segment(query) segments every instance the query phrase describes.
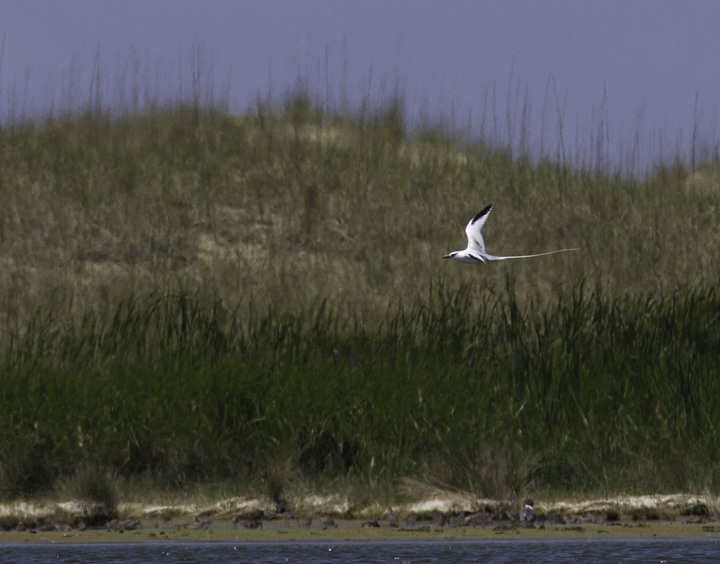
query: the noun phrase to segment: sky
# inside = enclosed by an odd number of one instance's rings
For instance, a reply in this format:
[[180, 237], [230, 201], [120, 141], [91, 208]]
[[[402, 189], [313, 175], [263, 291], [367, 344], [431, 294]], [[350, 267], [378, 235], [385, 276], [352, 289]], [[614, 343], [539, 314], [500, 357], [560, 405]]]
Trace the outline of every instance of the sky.
[[717, 148], [720, 95], [720, 1], [606, 0], [399, 1], [249, 0], [0, 0], [0, 120], [24, 118], [85, 104], [98, 93], [102, 104], [127, 106], [156, 98], [174, 99], [191, 96], [193, 71], [198, 71], [205, 99], [224, 100], [235, 113], [254, 107], [258, 98], [278, 100], [302, 84], [319, 104], [355, 109], [364, 101], [379, 103], [401, 93], [410, 124], [441, 121], [473, 138], [482, 137], [520, 153], [523, 149], [590, 166], [606, 160], [616, 168], [635, 171], [678, 156], [689, 159], [695, 138], [696, 160]]

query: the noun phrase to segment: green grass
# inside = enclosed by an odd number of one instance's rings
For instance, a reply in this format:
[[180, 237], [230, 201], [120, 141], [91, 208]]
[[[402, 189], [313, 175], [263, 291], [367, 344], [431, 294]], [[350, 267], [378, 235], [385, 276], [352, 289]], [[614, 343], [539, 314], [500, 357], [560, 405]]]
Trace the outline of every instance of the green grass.
[[469, 296], [489, 289], [477, 284], [456, 295], [437, 288], [428, 305], [398, 306], [379, 330], [345, 326], [334, 312], [321, 306], [296, 315], [270, 309], [241, 325], [235, 312], [186, 294], [162, 295], [141, 305], [131, 299], [119, 305], [107, 323], [90, 314], [78, 325], [65, 326], [52, 320], [71, 316], [61, 308], [17, 338], [5, 355], [2, 400], [5, 464], [25, 464], [25, 474], [5, 471], [3, 485], [16, 493], [51, 484], [55, 476], [89, 460], [100, 460], [126, 478], [152, 475], [171, 488], [231, 479], [280, 483], [343, 476], [358, 480], [391, 482], [410, 475], [488, 495], [509, 495], [535, 489], [554, 492], [633, 491], [710, 487], [717, 485], [717, 431], [720, 427], [720, 391], [716, 373], [720, 357], [720, 296], [715, 288], [678, 291], [662, 298], [610, 299], [599, 290], [585, 292], [582, 288], [542, 310], [521, 309], [511, 288], [474, 308]]
[[[280, 109], [261, 108], [244, 116], [180, 107], [112, 117], [99, 112], [0, 129], [0, 304], [0, 451], [0, 497], [11, 498], [63, 490], [88, 467], [98, 467], [122, 482], [171, 490], [223, 483], [276, 496], [302, 483], [321, 488], [340, 483], [390, 489], [403, 478], [412, 477], [489, 496], [718, 489], [717, 435], [720, 425], [719, 167], [711, 162], [692, 172], [680, 166], [662, 168], [642, 181], [567, 169], [549, 161], [534, 165], [430, 129], [412, 136], [403, 130], [401, 104], [353, 116], [326, 115], [299, 96]], [[497, 206], [484, 231], [490, 253], [518, 254], [578, 246], [581, 252], [476, 268], [439, 260], [445, 252], [465, 247], [463, 225], [490, 201]]]

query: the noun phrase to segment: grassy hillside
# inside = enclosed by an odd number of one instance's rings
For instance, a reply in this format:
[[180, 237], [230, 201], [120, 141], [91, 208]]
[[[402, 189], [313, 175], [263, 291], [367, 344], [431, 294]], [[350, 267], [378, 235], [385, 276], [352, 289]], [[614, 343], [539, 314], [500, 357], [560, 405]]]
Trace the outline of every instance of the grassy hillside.
[[[469, 283], [501, 284], [510, 271], [521, 295], [541, 302], [563, 294], [580, 280], [597, 281], [614, 294], [664, 292], [718, 279], [718, 208], [720, 169], [710, 166], [690, 175], [681, 167], [665, 169], [642, 183], [572, 173], [549, 162], [536, 167], [478, 147], [464, 147], [433, 131], [406, 140], [398, 115], [390, 110], [352, 120], [324, 118], [300, 99], [278, 116], [266, 111], [240, 117], [180, 110], [111, 119], [97, 115], [2, 131], [0, 159], [3, 202], [0, 218], [1, 290], [19, 306], [43, 306], [49, 300], [81, 300], [90, 307], [151, 289], [198, 288], [230, 305], [267, 302], [292, 312], [319, 299], [371, 323], [381, 319], [387, 306], [398, 299], [426, 301], [430, 283], [442, 279], [450, 289]], [[475, 269], [438, 260], [446, 251], [465, 247], [464, 224], [490, 201], [496, 206], [484, 231], [490, 252], [498, 254], [529, 253], [563, 247], [581, 247], [580, 253]]]
[[[356, 116], [327, 116], [298, 96], [281, 109], [262, 108], [241, 117], [183, 107], [114, 118], [98, 113], [0, 129], [0, 355], [1, 496], [14, 497], [52, 490], [90, 463], [132, 483], [149, 480], [161, 489], [231, 480], [235, 487], [279, 492], [310, 483], [321, 488], [344, 481], [388, 488], [407, 475], [496, 497], [534, 492], [645, 491], [718, 488], [720, 325], [720, 169], [712, 163], [690, 172], [678, 164], [641, 181], [569, 170], [550, 162], [533, 164], [430, 128], [408, 136], [403, 126], [401, 103]], [[496, 206], [483, 232], [491, 254], [523, 254], [577, 246], [582, 251], [483, 267], [440, 260], [444, 253], [465, 247], [464, 224], [490, 201]]]

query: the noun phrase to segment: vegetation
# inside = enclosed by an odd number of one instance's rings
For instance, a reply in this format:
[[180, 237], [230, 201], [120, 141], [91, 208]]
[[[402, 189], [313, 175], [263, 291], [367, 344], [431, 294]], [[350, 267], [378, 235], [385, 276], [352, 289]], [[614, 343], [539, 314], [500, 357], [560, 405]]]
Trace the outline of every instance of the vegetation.
[[[185, 105], [117, 115], [98, 111], [0, 128], [0, 429], [0, 497], [12, 498], [56, 491], [88, 491], [115, 506], [118, 483], [149, 483], [162, 490], [229, 482], [234, 489], [279, 494], [301, 487], [329, 488], [339, 483], [391, 489], [405, 476], [492, 496], [717, 489], [719, 484], [720, 380], [720, 245], [720, 168], [712, 162], [691, 172], [682, 166], [664, 167], [642, 180], [517, 158], [430, 126], [411, 134], [405, 131], [401, 100], [353, 115], [330, 115], [298, 94], [279, 109], [263, 105], [243, 116]], [[521, 254], [577, 246], [581, 252], [475, 268], [439, 260], [445, 252], [465, 247], [463, 225], [490, 201], [497, 206], [484, 231], [490, 253]], [[94, 486], [91, 468], [102, 474]]]

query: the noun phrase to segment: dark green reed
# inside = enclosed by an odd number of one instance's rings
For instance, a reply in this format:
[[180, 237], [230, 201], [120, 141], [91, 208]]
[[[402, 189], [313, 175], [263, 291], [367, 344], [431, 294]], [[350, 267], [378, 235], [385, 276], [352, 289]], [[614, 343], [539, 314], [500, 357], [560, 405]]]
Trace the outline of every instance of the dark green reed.
[[[272, 476], [276, 482], [344, 476], [360, 480], [392, 480], [413, 476], [490, 495], [506, 495], [532, 489], [561, 492], [670, 490], [717, 486], [717, 435], [720, 428], [720, 295], [715, 287], [680, 290], [663, 297], [630, 296], [619, 300], [579, 285], [566, 297], [542, 310], [517, 305], [511, 282], [502, 290], [476, 283], [451, 294], [439, 282], [426, 303], [397, 304], [379, 329], [344, 322], [322, 302], [294, 315], [267, 308], [240, 319], [238, 312], [193, 294], [174, 293], [121, 301], [111, 312], [86, 311], [72, 324], [62, 302], [37, 313], [27, 331], [16, 333], [4, 344], [0, 401], [3, 459], [0, 485], [6, 498], [44, 490], [82, 464], [97, 463], [130, 480], [149, 474], [168, 487], [230, 479], [253, 481], [257, 476]], [[470, 303], [473, 292], [485, 296], [478, 307]]]

